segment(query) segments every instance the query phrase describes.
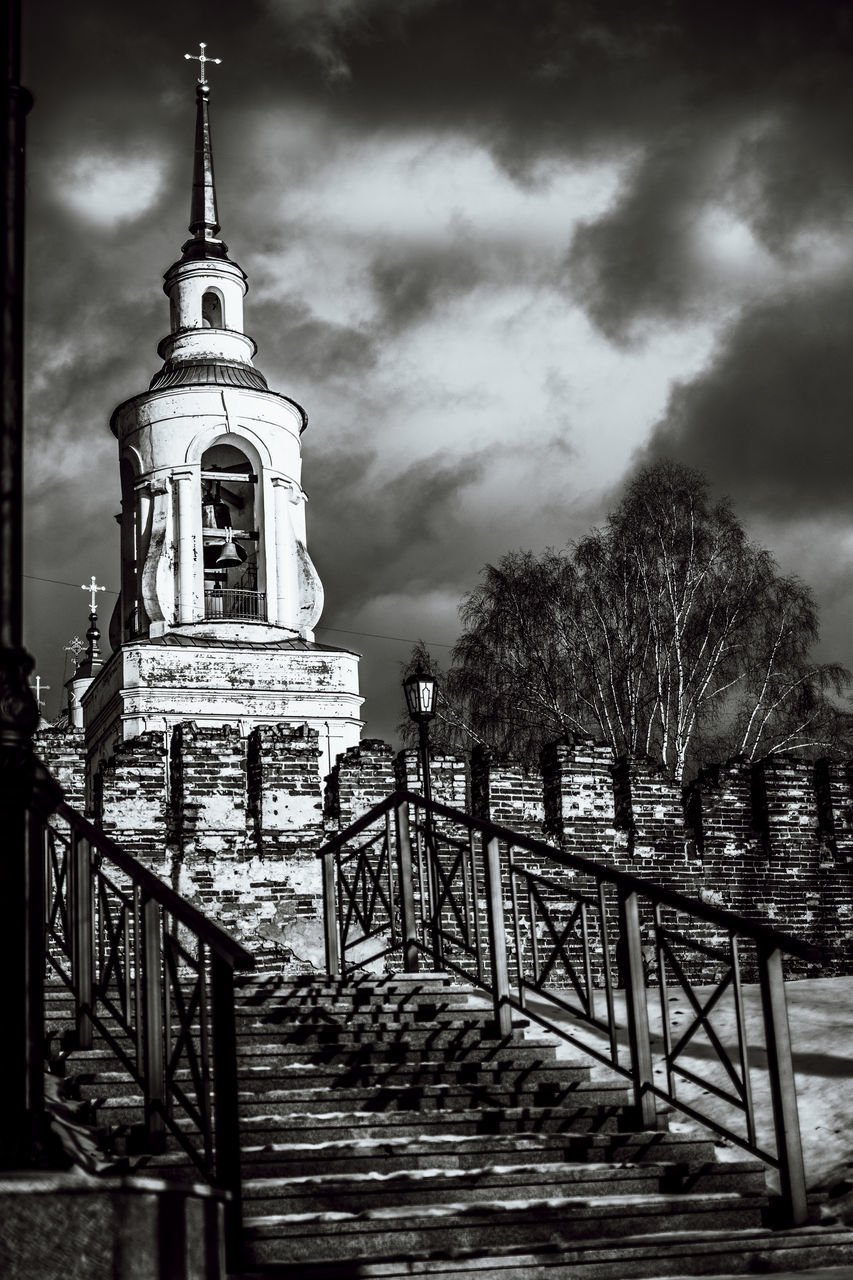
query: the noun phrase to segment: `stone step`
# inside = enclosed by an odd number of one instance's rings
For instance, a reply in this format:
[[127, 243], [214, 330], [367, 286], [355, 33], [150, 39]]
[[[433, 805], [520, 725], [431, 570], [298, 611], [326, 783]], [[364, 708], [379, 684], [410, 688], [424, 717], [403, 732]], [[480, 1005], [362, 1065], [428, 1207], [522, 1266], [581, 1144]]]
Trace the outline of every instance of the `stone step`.
[[346, 978], [311, 975], [284, 977], [279, 974], [235, 974], [235, 986], [239, 998], [269, 999], [282, 992], [293, 998], [299, 998], [304, 994], [311, 998], [319, 998], [327, 994], [344, 995], [352, 1003], [367, 998], [373, 998], [384, 993], [405, 993], [414, 997], [419, 993], [464, 993], [469, 996], [477, 994], [471, 985], [460, 982], [456, 975], [443, 971], [425, 970], [416, 974], [399, 973], [388, 977], [351, 976]]
[[[738, 1232], [686, 1232], [668, 1236], [631, 1235], [570, 1242], [554, 1240], [534, 1249], [517, 1248], [473, 1250], [442, 1250], [430, 1257], [359, 1260], [357, 1274], [360, 1280], [400, 1280], [423, 1276], [424, 1280], [648, 1280], [652, 1277], [684, 1280], [701, 1275], [707, 1280], [729, 1280], [735, 1276], [773, 1273], [783, 1280], [802, 1274], [804, 1280], [851, 1280], [850, 1232], [814, 1227], [783, 1233], [754, 1228]], [[343, 1280], [339, 1262], [313, 1264], [277, 1265], [276, 1280]], [[232, 1280], [268, 1280], [268, 1271], [243, 1270]]]
[[536, 1085], [560, 1087], [590, 1081], [590, 1068], [569, 1063], [541, 1065], [535, 1061], [529, 1064], [461, 1062], [449, 1061], [412, 1060], [399, 1063], [339, 1063], [318, 1065], [308, 1060], [288, 1059], [285, 1067], [276, 1052], [269, 1050], [263, 1054], [241, 1056], [237, 1064], [241, 1082], [252, 1087], [262, 1087], [265, 1080], [278, 1081], [281, 1087], [301, 1087], [301, 1082], [332, 1089], [352, 1087], [380, 1088], [390, 1084], [471, 1082], [483, 1085], [500, 1085], [509, 1089]]
[[390, 1049], [378, 1044], [353, 1049], [343, 1046], [323, 1046], [319, 1049], [302, 1046], [291, 1047], [259, 1037], [250, 1039], [243, 1037], [238, 1044], [238, 1063], [240, 1068], [270, 1059], [279, 1062], [286, 1058], [293, 1069], [309, 1068], [337, 1072], [350, 1068], [378, 1070], [384, 1066], [397, 1069], [406, 1063], [416, 1067], [422, 1062], [435, 1062], [475, 1067], [479, 1065], [522, 1069], [530, 1066], [547, 1065], [569, 1070], [590, 1072], [590, 1064], [573, 1058], [557, 1057], [555, 1047], [545, 1042], [478, 1042], [456, 1050], [451, 1046], [407, 1046], [404, 1041]]
[[659, 1132], [631, 1134], [607, 1133], [568, 1134], [524, 1131], [508, 1133], [438, 1133], [429, 1136], [344, 1139], [321, 1142], [281, 1142], [246, 1143], [244, 1134], [243, 1163], [246, 1176], [308, 1176], [348, 1170], [355, 1174], [377, 1170], [464, 1169], [491, 1163], [510, 1164], [537, 1161], [590, 1162], [609, 1160], [615, 1161], [673, 1163], [695, 1166], [714, 1162], [715, 1148], [712, 1141]]
[[260, 1006], [237, 1004], [235, 1010], [238, 1024], [260, 1018], [268, 1022], [291, 1022], [308, 1025], [327, 1023], [336, 1024], [343, 1020], [371, 1026], [392, 1024], [405, 1025], [463, 1019], [479, 1025], [495, 1021], [492, 1007], [474, 1006], [464, 1002], [455, 1003], [431, 1001], [414, 1004], [382, 1003], [367, 1004], [354, 1007], [345, 1003], [321, 1004], [312, 1007], [274, 1001]]
[[308, 1177], [248, 1178], [243, 1185], [245, 1212], [253, 1216], [279, 1212], [292, 1213], [332, 1211], [363, 1212], [389, 1205], [422, 1206], [458, 1202], [472, 1203], [499, 1197], [504, 1201], [561, 1196], [635, 1196], [647, 1193], [730, 1193], [761, 1195], [765, 1192], [765, 1170], [757, 1161], [713, 1163], [689, 1171], [662, 1164], [594, 1163], [567, 1165], [559, 1162], [486, 1165], [459, 1170], [432, 1169], [386, 1172], [383, 1168], [367, 1173]]
[[[392, 1043], [403, 1039], [421, 1043], [436, 1035], [447, 1037], [457, 1034], [466, 1034], [489, 1040], [513, 1040], [513, 1035], [502, 1037], [492, 1033], [493, 1019], [472, 1017], [466, 1012], [434, 1022], [429, 1020], [405, 1022], [360, 1020], [356, 1017], [343, 1017], [326, 1020], [278, 1020], [257, 1015], [238, 1020], [238, 1035], [255, 1035], [261, 1032], [268, 1037], [304, 1043], [338, 1041], [342, 1043], [367, 1042]], [[512, 1021], [513, 1033], [520, 1038], [521, 1033], [531, 1025], [526, 1019]]]
[[525, 1200], [483, 1199], [476, 1203], [452, 1203], [416, 1209], [398, 1206], [358, 1213], [334, 1212], [244, 1216], [246, 1255], [254, 1262], [312, 1262], [438, 1252], [452, 1243], [453, 1249], [484, 1248], [538, 1244], [555, 1236], [564, 1241], [600, 1238], [617, 1230], [620, 1235], [709, 1230], [732, 1232], [759, 1226], [765, 1197], [722, 1193], [697, 1196], [657, 1194], [585, 1198], [564, 1196]]
[[474, 1106], [487, 1108], [548, 1106], [556, 1108], [598, 1104], [616, 1107], [628, 1105], [628, 1091], [622, 1083], [582, 1082], [567, 1086], [552, 1085], [506, 1088], [503, 1084], [493, 1085], [461, 1082], [446, 1084], [386, 1084], [381, 1087], [343, 1088], [270, 1088], [253, 1092], [241, 1088], [240, 1105], [242, 1114], [258, 1114], [247, 1107], [267, 1108], [272, 1104], [288, 1111], [317, 1115], [344, 1110], [371, 1113], [397, 1111], [468, 1110]]
[[[433, 1109], [421, 1113], [408, 1111], [301, 1113], [274, 1110], [268, 1107], [243, 1113], [240, 1126], [243, 1143], [250, 1146], [257, 1141], [304, 1142], [306, 1133], [329, 1140], [352, 1138], [354, 1134], [368, 1138], [433, 1136], [437, 1133], [447, 1134], [450, 1139], [460, 1135], [540, 1132], [581, 1134], [614, 1132], [618, 1130], [623, 1119], [623, 1108], [578, 1103], [578, 1106], [473, 1108], [468, 1110]], [[120, 1109], [123, 1100], [118, 1099], [114, 1105]]]
[[[283, 1029], [275, 1028], [274, 1037], [280, 1041], [282, 1054], [304, 1054], [308, 1049], [313, 1054], [368, 1052], [392, 1057], [441, 1048], [443, 1052], [481, 1049], [484, 1054], [501, 1047], [524, 1048], [528, 1041], [510, 1036], [484, 1039], [482, 1030], [472, 1027], [441, 1028], [435, 1029], [420, 1027], [379, 1035], [369, 1029], [331, 1027], [322, 1030], [309, 1032], [292, 1026]], [[261, 1023], [240, 1030], [240, 1040], [246, 1044], [252, 1036], [269, 1042], [273, 1028]], [[534, 1041], [537, 1047], [548, 1045], [548, 1041]]]

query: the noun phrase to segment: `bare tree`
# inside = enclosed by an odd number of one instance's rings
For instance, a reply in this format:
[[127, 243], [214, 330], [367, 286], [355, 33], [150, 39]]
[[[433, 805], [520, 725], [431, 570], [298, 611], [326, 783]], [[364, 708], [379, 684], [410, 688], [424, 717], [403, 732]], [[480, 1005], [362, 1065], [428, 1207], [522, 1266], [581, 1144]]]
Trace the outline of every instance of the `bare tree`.
[[841, 666], [813, 663], [808, 656], [818, 636], [817, 608], [809, 590], [795, 579], [782, 577], [770, 553], [750, 542], [727, 500], [713, 503], [702, 475], [666, 460], [642, 470], [604, 526], [564, 552], [512, 553], [484, 570], [482, 582], [461, 605], [463, 632], [454, 650], [446, 697], [456, 708], [457, 721], [500, 751], [532, 758], [544, 743], [574, 730], [593, 731], [611, 743], [616, 754], [645, 754], [660, 761], [676, 779], [682, 779], [697, 742], [713, 739], [717, 750], [755, 757], [794, 747], [829, 748], [837, 718], [831, 697], [850, 677]]

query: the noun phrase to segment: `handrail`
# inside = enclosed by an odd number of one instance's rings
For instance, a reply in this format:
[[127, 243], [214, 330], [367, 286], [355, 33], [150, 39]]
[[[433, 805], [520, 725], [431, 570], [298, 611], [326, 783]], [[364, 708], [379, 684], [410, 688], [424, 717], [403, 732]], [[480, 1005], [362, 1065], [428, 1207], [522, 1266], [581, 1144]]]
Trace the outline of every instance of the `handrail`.
[[[373, 807], [322, 846], [327, 968], [334, 977], [379, 961], [417, 972], [420, 956], [480, 987], [492, 997], [497, 1033], [509, 1035], [514, 1007], [632, 1082], [635, 1124], [643, 1130], [657, 1127], [655, 1099], [661, 1099], [763, 1160], [779, 1174], [781, 1216], [795, 1226], [807, 1220], [807, 1204], [782, 967], [783, 954], [814, 965], [826, 961], [825, 950], [760, 922], [434, 801], [401, 788]], [[759, 1070], [750, 1054], [742, 982], [753, 974], [758, 978], [774, 1139], [772, 1150], [758, 1127], [752, 1078]], [[738, 1046], [728, 1049], [713, 1026], [712, 1011], [733, 1000]], [[686, 1047], [702, 1036], [709, 1063], [701, 1077], [683, 1060]], [[691, 1015], [681, 1026], [673, 1025], [669, 992], [679, 988]], [[626, 1064], [613, 992], [623, 987], [629, 1056]], [[724, 1103], [734, 1118], [721, 1121], [701, 1110], [703, 1095]], [[703, 1090], [699, 1099], [678, 1097], [677, 1081]], [[660, 1034], [652, 1040], [650, 1020], [660, 1018]]]
[[29, 844], [44, 868], [44, 928], [46, 964], [73, 993], [77, 1049], [91, 1049], [95, 1027], [140, 1089], [145, 1117], [135, 1139], [154, 1154], [164, 1151], [168, 1137], [187, 1154], [202, 1177], [225, 1194], [226, 1253], [230, 1264], [238, 1264], [241, 1227], [241, 1189], [234, 972], [255, 968], [253, 955], [65, 802], [36, 795], [29, 811]]
[[325, 857], [346, 846], [354, 837], [403, 801], [414, 804], [467, 829], [510, 843], [516, 848], [543, 855], [560, 864], [605, 880], [628, 891], [638, 891], [675, 910], [685, 912], [726, 929], [734, 929], [740, 934], [768, 946], [779, 947], [798, 959], [824, 966], [829, 958], [826, 949], [804, 941], [795, 936], [659, 884], [578, 854], [562, 850], [550, 844], [435, 801], [428, 804], [421, 795], [400, 788], [363, 814], [346, 830], [331, 837], [316, 854], [317, 858]]
[[55, 809], [57, 816], [63, 818], [95, 847], [101, 854], [105, 855], [178, 922], [184, 925], [221, 956], [232, 961], [236, 969], [251, 969], [255, 967], [255, 957], [216, 924], [142, 864], [124, 851], [105, 834], [63, 801]]

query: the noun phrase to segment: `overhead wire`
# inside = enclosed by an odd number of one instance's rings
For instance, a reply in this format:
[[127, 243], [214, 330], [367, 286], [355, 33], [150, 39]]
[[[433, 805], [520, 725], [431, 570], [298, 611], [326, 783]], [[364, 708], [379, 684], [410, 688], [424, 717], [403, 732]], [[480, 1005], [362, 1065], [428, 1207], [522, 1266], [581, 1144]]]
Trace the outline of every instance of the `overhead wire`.
[[[338, 634], [392, 641], [401, 643], [416, 644], [420, 641], [412, 637], [403, 637], [386, 635], [381, 633], [367, 633], [351, 629], [344, 629], [318, 625], [317, 630]], [[22, 575], [25, 579], [70, 587], [77, 587], [77, 584], [26, 573]], [[453, 645], [445, 642], [425, 641], [428, 646], [452, 649]], [[113, 589], [105, 588], [108, 594], [116, 596], [120, 593]], [[89, 590], [89, 587], [84, 584], [78, 584], [82, 589]]]

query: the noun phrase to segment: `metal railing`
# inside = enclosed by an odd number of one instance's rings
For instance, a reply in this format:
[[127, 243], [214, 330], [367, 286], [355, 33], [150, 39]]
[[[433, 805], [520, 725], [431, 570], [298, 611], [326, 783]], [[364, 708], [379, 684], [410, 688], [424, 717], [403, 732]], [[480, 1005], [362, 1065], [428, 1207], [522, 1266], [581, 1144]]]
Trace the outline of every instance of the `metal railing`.
[[219, 618], [231, 620], [267, 621], [266, 594], [255, 590], [239, 589], [224, 589], [220, 590], [205, 591], [205, 619]]
[[28, 840], [32, 866], [43, 856], [46, 963], [73, 994], [77, 1048], [91, 1049], [95, 1028], [138, 1085], [144, 1102], [144, 1146], [151, 1152], [163, 1151], [169, 1134], [210, 1184], [226, 1192], [226, 1225], [231, 1246], [236, 1241], [240, 1222], [240, 1184], [234, 970], [254, 968], [253, 956], [66, 804], [61, 802], [49, 818], [32, 809], [28, 816]]
[[[779, 1218], [795, 1226], [807, 1221], [806, 1190], [782, 966], [783, 955], [811, 965], [825, 960], [822, 950], [731, 912], [401, 790], [400, 789], [322, 847], [327, 969], [334, 976], [372, 965], [416, 971], [423, 955], [433, 967], [455, 972], [492, 995], [497, 1034], [509, 1035], [515, 1008], [632, 1082], [634, 1124], [643, 1131], [657, 1127], [657, 1101], [668, 1104], [764, 1161], [779, 1174]], [[761, 1018], [757, 1038], [748, 1018], [744, 980], [757, 980]], [[763, 1083], [772, 1120], [756, 1104], [757, 1088]]]

